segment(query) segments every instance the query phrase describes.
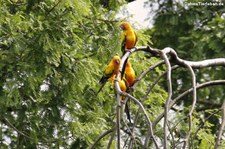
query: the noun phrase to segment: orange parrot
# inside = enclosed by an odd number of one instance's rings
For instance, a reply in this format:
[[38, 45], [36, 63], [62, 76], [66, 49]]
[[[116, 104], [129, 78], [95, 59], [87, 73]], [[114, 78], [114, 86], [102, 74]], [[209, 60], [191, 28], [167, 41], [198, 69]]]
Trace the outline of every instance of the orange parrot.
[[[121, 91], [126, 92], [127, 92], [128, 87], [128, 83], [126, 79], [123, 77], [122, 81], [120, 78], [118, 81]], [[131, 124], [131, 116], [130, 115], [128, 103], [126, 101], [125, 108], [125, 113], [127, 114], [127, 118]], [[112, 86], [114, 89], [114, 80], [116, 76], [115, 74], [112, 78]], [[124, 102], [125, 97], [123, 96], [121, 96], [121, 102]]]
[[135, 83], [136, 77], [134, 69], [133, 69], [131, 64], [129, 60], [128, 60], [126, 65], [125, 72], [125, 77], [128, 83], [128, 87], [134, 86], [132, 85]]
[[[122, 22], [120, 25], [121, 31], [122, 29], [121, 38], [121, 51], [123, 52], [123, 56], [125, 54], [127, 50], [134, 48], [138, 39], [137, 37], [137, 33], [136, 33], [128, 22]], [[124, 63], [124, 65], [121, 73], [121, 77], [122, 79], [125, 69], [126, 64], [127, 62], [127, 58]]]
[[131, 49], [134, 48], [138, 39], [137, 37], [137, 33], [136, 33], [128, 22], [122, 22], [120, 25], [121, 31], [122, 29], [121, 38], [121, 46], [123, 54], [124, 55], [127, 49]]
[[115, 75], [119, 70], [120, 61], [120, 57], [116, 55], [115, 55], [111, 61], [109, 63], [104, 71], [104, 73], [102, 77], [99, 82], [101, 85], [102, 83], [102, 85], [97, 93], [98, 94], [104, 86], [108, 80], [112, 80], [113, 75]]
[[[129, 60], [128, 60], [126, 65], [125, 72], [125, 77], [127, 81], [128, 87], [127, 92], [131, 86], [132, 87], [136, 80], [136, 77], [134, 69], [133, 69], [131, 64]], [[130, 100], [128, 99], [125, 106], [125, 111], [127, 115], [127, 118], [130, 122], [131, 124], [131, 119], [129, 107], [129, 102]]]
[[[126, 79], [126, 78], [123, 77], [122, 81], [119, 77], [119, 80], [118, 81], [121, 91], [126, 92], [127, 92], [128, 87], [128, 83]], [[128, 102], [126, 102], [125, 106], [125, 110], [124, 108], [126, 115], [127, 113], [127, 119], [128, 119], [130, 123], [132, 123], [131, 120], [130, 112]], [[116, 77], [116, 76], [115, 74], [112, 78], [112, 86], [114, 89], [114, 81]], [[121, 96], [120, 100], [124, 103], [125, 97], [126, 96]]]
[[[124, 78], [121, 80], [120, 78], [118, 81], [121, 91], [126, 92], [127, 91], [128, 83], [126, 79]], [[112, 81], [112, 86], [114, 89], [114, 81], [116, 77], [116, 74], [112, 76], [113, 77], [109, 79]], [[122, 96], [121, 100], [123, 101], [124, 99]]]

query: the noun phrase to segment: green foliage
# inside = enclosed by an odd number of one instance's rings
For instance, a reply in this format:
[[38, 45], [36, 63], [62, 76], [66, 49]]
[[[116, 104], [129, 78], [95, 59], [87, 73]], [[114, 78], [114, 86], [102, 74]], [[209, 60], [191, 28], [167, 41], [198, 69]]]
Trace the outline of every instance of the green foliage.
[[199, 144], [199, 149], [208, 149], [213, 148], [215, 144], [214, 139], [215, 141], [215, 136], [214, 136], [209, 132], [206, 131], [208, 130], [203, 130], [205, 129], [201, 130], [200, 131], [198, 134], [198, 139], [202, 140], [201, 141], [200, 146]]
[[[82, 148], [86, 148], [92, 144], [99, 135], [104, 131], [110, 129], [114, 126], [115, 112], [116, 103], [113, 90], [111, 89], [111, 84], [107, 83], [100, 95], [96, 96], [96, 92], [99, 88], [98, 81], [102, 75], [102, 71], [114, 54], [121, 54], [120, 47], [120, 40], [119, 21], [114, 19], [119, 7], [125, 1], [108, 1], [108, 7], [102, 7], [102, 1], [76, 0], [66, 0], [50, 1], [44, 0], [40, 1], [24, 0], [19, 1], [15, 0], [9, 1], [0, 0], [1, 5], [0, 26], [0, 109], [0, 146], [14, 148], [57, 148], [61, 147]], [[138, 75], [157, 60], [150, 62], [142, 53], [132, 55], [133, 62]], [[149, 41], [149, 36], [142, 31], [139, 31], [139, 45], [146, 45]], [[147, 88], [144, 81], [135, 93], [137, 97], [141, 97]], [[105, 148], [108, 141], [109, 137], [105, 137], [97, 146]], [[158, 88], [158, 93], [167, 94]], [[149, 98], [146, 104], [152, 104]], [[156, 95], [152, 95], [156, 102]], [[135, 105], [131, 104], [132, 108], [135, 109]], [[160, 99], [160, 104], [164, 100]], [[116, 146], [114, 141], [112, 146]], [[154, 81], [149, 78], [148, 81]], [[145, 61], [140, 65], [143, 60]]]
[[[0, 86], [1, 128], [1, 146], [9, 146], [13, 148], [36, 147], [42, 147], [46, 146], [50, 147], [69, 146], [74, 140], [74, 144], [78, 143], [80, 147], [87, 147], [103, 129], [108, 127], [104, 117], [108, 114], [101, 108], [102, 100], [96, 100], [95, 93], [95, 86], [100, 75], [99, 62], [108, 60], [110, 54], [115, 51], [115, 44], [111, 45], [108, 39], [113, 35], [112, 40], [116, 38], [114, 34], [117, 29], [117, 24], [112, 21], [108, 20], [104, 9], [95, 12], [93, 8], [96, 8], [88, 1], [82, 1], [78, 0], [72, 1], [61, 0], [57, 1], [22, 1], [1, 1], [0, 30], [0, 57], [1, 81]], [[107, 53], [106, 58], [100, 55]], [[7, 142], [5, 136], [7, 136], [9, 142]], [[98, 130], [94, 128], [103, 128]]]
[[[200, 6], [188, 5], [188, 3], [211, 2], [213, 1], [197, 1], [193, 0], [183, 1], [177, 1], [169, 0], [163, 1], [161, 0], [157, 3], [159, 4], [155, 15], [153, 28], [145, 32], [151, 35], [154, 47], [159, 48], [171, 47], [177, 51], [179, 57], [186, 60], [197, 61], [208, 59], [224, 57], [224, 47], [225, 49], [224, 34], [225, 19], [224, 16], [224, 6]], [[211, 87], [199, 90], [197, 94], [197, 102], [196, 109], [199, 113], [194, 116], [196, 123], [192, 126], [196, 128], [200, 127], [201, 121], [205, 119], [209, 116], [211, 117], [205, 121], [205, 125], [209, 124], [212, 126], [205, 126], [198, 132], [198, 137], [193, 140], [192, 148], [213, 148], [215, 144], [215, 136], [217, 135], [219, 120], [221, 117], [215, 114], [210, 116], [210, 114], [207, 109], [217, 110], [222, 104], [224, 97], [224, 86], [219, 86], [217, 87]], [[191, 87], [191, 79], [189, 73], [184, 69], [173, 70], [172, 77], [174, 95], [172, 96], [175, 97]], [[197, 83], [201, 83], [217, 79], [225, 79], [223, 74], [224, 68], [222, 67], [211, 68], [206, 68], [195, 71]], [[183, 116], [187, 114], [188, 110], [184, 110], [192, 104], [192, 96], [185, 96], [182, 101], [178, 104], [178, 108], [186, 112], [180, 114], [176, 111], [177, 120], [181, 121]], [[184, 130], [188, 127], [187, 122], [183, 123], [184, 128], [178, 128]], [[151, 7], [154, 0], [149, 0], [147, 4]]]
[[[224, 45], [224, 21], [225, 21], [223, 13], [225, 8], [221, 6], [210, 6], [206, 7], [200, 6], [191, 6], [186, 4], [197, 1], [186, 1], [185, 3], [172, 1], [168, 0], [169, 1], [161, 1], [162, 3], [157, 10], [154, 26], [149, 32], [152, 36], [152, 40], [155, 47], [159, 48], [170, 47], [174, 48], [177, 52], [180, 58], [191, 60], [201, 60], [222, 57], [224, 57], [224, 51], [223, 53]], [[218, 67], [216, 68], [209, 68], [198, 71], [196, 71], [197, 77], [197, 82], [202, 82], [213, 79], [225, 79], [221, 72], [225, 69], [222, 67]], [[179, 78], [182, 82], [182, 86], [183, 90], [184, 90], [190, 87], [190, 80], [186, 74], [187, 72], [179, 69], [178, 71], [174, 71], [173, 82], [175, 82]], [[174, 84], [174, 91], [181, 87], [178, 85]], [[221, 89], [218, 89], [219, 93], [215, 95], [220, 95]], [[209, 94], [214, 95], [211, 91]], [[220, 97], [223, 99], [224, 95]], [[151, 0], [148, 2], [151, 3]]]
[[[104, 131], [115, 127], [116, 102], [115, 95], [110, 83], [106, 84], [102, 91], [96, 97], [96, 92], [100, 86], [98, 82], [106, 65], [115, 54], [121, 55], [120, 46], [120, 32], [118, 27], [120, 20], [115, 19], [118, 9], [126, 1], [98, 0], [55, 0], [49, 1], [45, 0], [37, 1], [30, 0], [10, 1], [0, 0], [0, 71], [0, 147], [5, 148], [58, 148], [62, 147], [73, 148], [88, 148]], [[222, 14], [224, 8], [220, 7], [215, 8], [195, 7], [187, 7], [173, 1], [164, 1], [158, 10], [155, 19], [155, 26], [149, 30], [138, 30], [138, 46], [153, 45], [158, 48], [170, 47], [175, 48], [181, 58], [188, 57], [189, 60], [198, 60], [219, 57], [223, 57], [224, 42], [224, 18]], [[212, 102], [216, 111], [224, 98], [224, 87], [219, 88], [209, 88], [202, 90], [198, 93], [198, 98], [206, 102], [198, 103], [193, 116], [193, 129], [191, 139], [196, 131], [200, 131], [193, 140], [193, 148], [205, 148], [215, 144], [215, 136], [220, 118], [219, 114], [212, 114], [215, 110], [209, 111], [212, 106], [207, 103]], [[162, 88], [166, 88], [164, 79], [160, 80], [155, 86], [148, 96], [146, 96], [147, 91], [157, 78], [165, 72], [165, 66], [163, 65], [148, 73], [140, 82], [132, 94], [138, 99], [144, 100], [143, 104], [152, 122], [162, 112], [168, 93]], [[177, 106], [182, 112], [176, 112], [176, 116], [170, 123], [179, 125], [170, 129], [178, 132], [177, 139], [184, 135], [183, 131], [188, 131], [188, 119], [182, 117], [189, 112], [191, 101], [187, 95], [185, 102]], [[157, 62], [158, 58], [152, 58], [144, 52], [137, 52], [131, 55], [130, 59], [138, 77], [144, 71]], [[181, 80], [180, 84], [173, 83], [174, 92], [174, 97], [186, 89], [190, 87], [190, 78], [186, 77], [187, 70], [180, 69], [173, 72], [173, 82], [177, 79]], [[209, 68], [196, 71], [198, 82], [204, 82], [212, 79], [223, 78], [223, 67]], [[139, 127], [135, 136], [137, 147], [141, 148], [142, 136], [147, 134], [148, 126], [143, 114], [141, 112], [137, 122]], [[106, 148], [111, 135], [107, 135], [97, 144], [97, 148]], [[131, 114], [133, 117], [139, 108], [135, 103], [130, 102]], [[160, 139], [163, 135], [162, 126], [157, 124], [155, 133]], [[127, 134], [123, 133], [121, 137], [125, 140]], [[117, 141], [113, 141], [111, 147], [115, 147]], [[204, 127], [198, 128], [204, 122]], [[210, 116], [205, 123], [203, 120]], [[222, 147], [225, 141], [221, 141]]]

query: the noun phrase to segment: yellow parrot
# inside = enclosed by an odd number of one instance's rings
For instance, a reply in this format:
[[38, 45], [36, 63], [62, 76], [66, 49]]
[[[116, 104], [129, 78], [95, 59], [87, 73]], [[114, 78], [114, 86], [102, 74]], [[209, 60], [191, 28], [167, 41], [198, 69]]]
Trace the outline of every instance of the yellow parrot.
[[[136, 33], [128, 22], [122, 22], [120, 25], [121, 31], [122, 29], [121, 38], [121, 51], [123, 52], [123, 56], [127, 50], [134, 48], [136, 44], [138, 39], [137, 37], [137, 33]], [[124, 63], [124, 64], [121, 74], [121, 78], [122, 78], [124, 74], [125, 68], [127, 62], [127, 58]]]
[[121, 38], [121, 46], [123, 54], [124, 55], [127, 49], [131, 49], [134, 48], [138, 39], [137, 37], [137, 33], [136, 33], [128, 22], [122, 22], [120, 25], [121, 31], [122, 29]]
[[[122, 81], [119, 77], [119, 80], [118, 81], [121, 91], [126, 92], [127, 92], [128, 87], [128, 83], [126, 79], [123, 77]], [[125, 107], [125, 112], [127, 116], [127, 120], [128, 119], [130, 123], [132, 123], [131, 120], [130, 112], [128, 102], [126, 102]], [[114, 89], [114, 80], [116, 76], [115, 74], [114, 77], [113, 75], [111, 82], [112, 80], [112, 86]], [[124, 102], [125, 98], [125, 96], [121, 96], [121, 102]]]
[[[127, 80], [123, 77], [122, 81], [120, 78], [118, 81], [121, 91], [126, 92], [127, 90], [128, 84]], [[112, 86], [114, 89], [114, 81], [116, 77], [116, 74], [112, 76], [113, 77], [109, 79], [112, 81]], [[124, 99], [122, 96], [121, 100], [123, 101]]]
[[125, 77], [127, 81], [128, 85], [128, 87], [134, 86], [132, 85], [135, 83], [136, 79], [136, 77], [134, 69], [133, 69], [131, 64], [129, 60], [128, 60], [126, 65], [125, 72]]
[[116, 55], [115, 55], [109, 63], [104, 71], [104, 73], [102, 77], [99, 82], [101, 85], [102, 83], [102, 85], [97, 93], [98, 94], [104, 86], [108, 80], [112, 80], [113, 75], [115, 75], [119, 70], [120, 61], [120, 57]]

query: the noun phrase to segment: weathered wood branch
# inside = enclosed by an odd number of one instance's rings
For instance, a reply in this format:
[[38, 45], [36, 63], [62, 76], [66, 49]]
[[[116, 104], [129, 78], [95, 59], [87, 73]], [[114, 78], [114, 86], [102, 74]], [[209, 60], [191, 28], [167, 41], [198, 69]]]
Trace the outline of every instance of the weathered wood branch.
[[[196, 98], [197, 94], [197, 90], [208, 86], [219, 85], [225, 85], [225, 80], [221, 80], [211, 81], [198, 85], [197, 86], [195, 75], [193, 69], [197, 69], [202, 68], [216, 66], [225, 66], [225, 58], [220, 58], [210, 59], [199, 61], [189, 61], [179, 58], [175, 50], [169, 47], [162, 50], [155, 49], [148, 46], [145, 47], [136, 47], [132, 49], [125, 53], [125, 54], [121, 59], [119, 70], [121, 70], [117, 74], [115, 81], [115, 89], [117, 97], [117, 137], [118, 149], [120, 146], [120, 109], [121, 105], [120, 100], [120, 95], [125, 96], [131, 99], [139, 105], [139, 110], [142, 110], [150, 127], [148, 134], [153, 140], [154, 144], [158, 147], [158, 145], [155, 139], [153, 131], [157, 123], [164, 117], [164, 148], [168, 148], [167, 136], [168, 128], [167, 130], [168, 122], [168, 113], [171, 108], [175, 105], [177, 101], [188, 94], [193, 93], [193, 99], [191, 108], [189, 112], [189, 132], [184, 141], [184, 148], [191, 134], [192, 126], [192, 114], [196, 104], [197, 100]], [[142, 104], [139, 100], [132, 96], [128, 93], [122, 92], [119, 86], [118, 81], [120, 77], [122, 69], [124, 67], [124, 61], [133, 53], [138, 51], [144, 51], [150, 53], [154, 57], [159, 57], [163, 59], [163, 60], [159, 62], [154, 66], [156, 67], [164, 63], [165, 63], [167, 69], [166, 74], [167, 74], [168, 96], [166, 101], [165, 106], [164, 112], [159, 115], [153, 123], [150, 120]], [[192, 88], [182, 93], [172, 100], [172, 92], [173, 94], [171, 78], [172, 64], [178, 67], [186, 67], [191, 72], [192, 80]], [[134, 89], [141, 79], [154, 68], [150, 68], [140, 75], [136, 82], [132, 88]], [[151, 88], [146, 95], [150, 93]], [[134, 122], [133, 128], [136, 126]]]
[[220, 142], [220, 141], [222, 137], [222, 133], [224, 132], [225, 122], [225, 100], [224, 100], [221, 108], [222, 114], [222, 116], [221, 121], [222, 121], [220, 126], [216, 140], [215, 149], [218, 149], [221, 143]]
[[192, 119], [192, 114], [194, 110], [196, 104], [197, 98], [196, 83], [196, 79], [195, 74], [191, 66], [185, 63], [185, 64], [190, 72], [192, 77], [192, 81], [193, 95], [193, 99], [191, 108], [189, 114], [189, 129], [188, 133], [185, 138], [183, 148], [185, 149], [187, 144], [189, 141], [190, 136], [192, 131], [192, 124], [193, 126]]
[[[153, 133], [152, 124], [148, 116], [146, 111], [141, 102], [139, 102], [139, 100], [130, 95], [130, 94], [122, 92], [119, 86], [118, 80], [119, 80], [123, 67], [125, 61], [129, 56], [132, 53], [136, 51], [143, 50], [142, 48], [137, 49], [135, 48], [125, 53], [125, 54], [121, 59], [120, 63], [119, 72], [117, 73], [114, 85], [115, 90], [117, 94], [117, 107], [118, 107], [122, 106], [120, 104], [120, 100], [119, 102], [118, 96], [124, 96], [128, 97], [134, 101], [136, 103], [137, 103], [143, 112], [149, 125], [150, 129], [150, 133], [154, 143], [157, 149], [158, 148], [159, 148], [156, 140]], [[117, 122], [117, 129], [120, 129], [119, 124], [118, 119]], [[118, 131], [120, 130], [117, 130], [117, 137], [119, 141], [119, 133]], [[118, 115], [117, 113], [117, 120], [119, 116]], [[117, 112], [118, 114], [118, 110], [117, 108]], [[144, 49], [145, 51], [145, 48]]]
[[161, 56], [162, 56], [165, 62], [167, 69], [167, 83], [168, 91], [168, 95], [165, 106], [164, 125], [163, 124], [164, 131], [164, 149], [167, 149], [168, 147], [167, 137], [168, 129], [167, 127], [168, 123], [168, 118], [169, 106], [171, 99], [173, 90], [172, 89], [171, 74], [171, 66], [168, 58], [166, 54], [167, 54], [167, 50], [162, 50]]
[[193, 69], [200, 68], [208, 67], [213, 66], [225, 66], [225, 58], [220, 58], [210, 59], [199, 61], [190, 61], [184, 60], [178, 57], [178, 56], [175, 50], [169, 47], [165, 48], [162, 50], [152, 48], [149, 46], [145, 46], [147, 47], [137, 47], [133, 49], [132, 48], [132, 53], [136, 51], [145, 51], [152, 54], [153, 57], [159, 57], [161, 52], [159, 51], [163, 51], [170, 56], [170, 61], [175, 64], [180, 66], [185, 67], [186, 64], [190, 65]]
[[[221, 85], [225, 85], [225, 80], [213, 80], [215, 81], [211, 81], [200, 84], [199, 83], [196, 87], [197, 90], [200, 89], [211, 86]], [[172, 100], [172, 103], [171, 101], [169, 108], [170, 106], [170, 108], [176, 104], [176, 102], [180, 100], [185, 96], [193, 92], [193, 88], [191, 88], [187, 90]], [[164, 113], [166, 112], [162, 112], [155, 120], [153, 123], [153, 129], [155, 129], [155, 128], [158, 123], [164, 116]]]
[[110, 133], [116, 130], [114, 129], [117, 127], [113, 127], [115, 128], [112, 128], [108, 130], [107, 130], [100, 135], [96, 140], [94, 143], [94, 145], [93, 143], [90, 147], [90, 149], [94, 149], [97, 143], [103, 138]]

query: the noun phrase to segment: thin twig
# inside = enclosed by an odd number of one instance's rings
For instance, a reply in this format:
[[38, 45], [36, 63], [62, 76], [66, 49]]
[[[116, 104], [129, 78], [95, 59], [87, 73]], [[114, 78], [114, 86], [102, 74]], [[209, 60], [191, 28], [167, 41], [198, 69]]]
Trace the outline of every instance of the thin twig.
[[120, 124], [121, 116], [120, 118], [121, 113], [120, 109], [121, 110], [120, 98], [120, 94], [118, 92], [117, 94], [117, 104], [116, 113], [117, 117], [116, 118], [116, 122], [117, 136], [117, 149], [120, 149]]
[[[134, 98], [134, 97], [127, 93], [125, 93], [121, 91], [119, 86], [118, 81], [119, 80], [115, 79], [115, 88], [118, 96], [119, 95], [126, 96], [131, 99], [136, 103], [137, 103], [142, 110], [145, 116], [150, 127], [150, 132], [152, 133], [150, 133], [152, 137], [153, 141], [154, 142], [156, 147], [158, 148], [158, 145], [153, 134], [152, 124], [147, 114], [147, 113], [144, 108], [142, 104], [140, 104], [142, 103], [137, 100], [139, 99]], [[120, 117], [118, 114], [117, 117]], [[118, 133], [117, 136], [118, 138]], [[118, 113], [118, 110], [117, 111]]]
[[56, 8], [54, 7], [57, 7], [62, 0], [60, 0], [48, 11], [47, 11], [46, 15], [47, 17], [50, 13], [52, 11]]
[[[194, 69], [199, 68], [203, 68], [213, 66], [225, 66], [225, 58], [221, 58], [209, 59], [201, 61], [190, 61], [184, 60], [178, 57], [176, 51], [174, 49], [170, 48], [165, 48], [162, 50], [167, 50], [167, 55], [168, 53], [171, 57], [171, 61], [180, 66], [185, 66], [185, 64], [191, 65], [190, 66]], [[152, 54], [153, 56], [158, 57], [158, 56], [161, 51], [157, 49], [152, 48], [149, 46], [139, 46], [141, 47], [136, 47], [130, 50], [130, 51], [134, 52], [139, 51], [144, 51]]]
[[197, 135], [200, 130], [204, 125], [207, 120], [220, 111], [222, 110], [220, 109], [218, 110], [217, 110], [209, 115], [209, 116], [204, 119], [204, 121], [202, 121], [200, 125], [193, 136], [193, 141], [197, 136]]
[[197, 98], [196, 83], [196, 79], [195, 74], [192, 68], [189, 64], [184, 63], [191, 73], [192, 79], [193, 96], [193, 100], [192, 104], [191, 109], [189, 112], [189, 131], [187, 135], [186, 136], [183, 147], [185, 149], [187, 144], [188, 141], [189, 143], [189, 139], [192, 131], [192, 114], [194, 110], [196, 103]]
[[149, 125], [149, 130], [154, 143], [157, 149], [159, 148], [156, 140], [154, 136], [152, 127], [152, 123], [148, 116], [146, 111], [145, 110], [145, 109], [142, 104], [141, 102], [140, 102], [135, 98], [129, 94], [126, 94], [126, 96], [127, 96], [131, 99], [138, 104], [145, 116]]
[[172, 138], [171, 145], [172, 147], [175, 146], [175, 139], [173, 135], [173, 133], [170, 127], [170, 125], [171, 124], [167, 123], [168, 127], [167, 125], [171, 138]]
[[[135, 137], [132, 132], [130, 128], [124, 120], [123, 118], [122, 120], [128, 131], [127, 134], [129, 135], [131, 139], [129, 140], [134, 140], [135, 138]], [[126, 144], [126, 140], [124, 145], [125, 147]]]
[[223, 104], [221, 108], [222, 112], [222, 120], [218, 133], [215, 146], [215, 149], [218, 149], [219, 145], [220, 147], [220, 142], [222, 135], [225, 125], [225, 101], [224, 99]]
[[[196, 87], [196, 89], [201, 89], [209, 86], [220, 85], [225, 85], [225, 80], [213, 80], [215, 81], [210, 81], [200, 84], [199, 83]], [[170, 104], [169, 108], [170, 108], [175, 105], [176, 102], [181, 99], [185, 96], [191, 93], [192, 91], [193, 93], [193, 88], [191, 88], [187, 90], [175, 98], [174, 98]], [[156, 126], [159, 121], [164, 117], [165, 111], [163, 112], [157, 117], [153, 123], [153, 128], [154, 130]]]
[[[165, 74], [165, 73], [161, 75], [152, 83], [152, 84], [148, 90], [145, 95], [141, 100], [142, 105], [144, 102], [147, 98], [147, 97], [151, 91], [158, 82]], [[143, 77], [143, 76], [147, 74], [148, 71], [149, 73], [151, 69], [152, 70], [157, 66], [163, 64], [161, 63], [165, 61], [161, 61], [159, 62], [155, 65], [152, 65], [148, 70], [144, 72], [140, 75], [139, 79]], [[133, 125], [132, 129], [132, 133], [134, 131], [138, 118], [139, 114], [141, 110], [141, 107], [139, 107], [137, 111], [135, 116]], [[147, 148], [149, 139], [151, 134], [150, 133], [151, 131], [149, 130], [145, 140], [145, 148]]]
[[98, 137], [94, 143], [94, 145], [93, 143], [90, 147], [90, 149], [94, 149], [95, 145], [103, 138], [110, 133], [114, 131], [116, 127], [115, 127], [111, 128], [112, 129], [107, 130]]
[[163, 64], [164, 64], [164, 60], [162, 60], [154, 64], [145, 71], [144, 72], [140, 74], [139, 78], [136, 79], [136, 81], [132, 87], [133, 88], [135, 88], [137, 86], [144, 76], [146, 76], [146, 74], [147, 74], [151, 71], [157, 67], [158, 67]]
[[115, 127], [112, 133], [109, 141], [107, 147], [107, 149], [110, 149], [112, 142], [114, 139], [114, 137], [116, 133], [116, 129], [115, 128], [117, 127]]
[[3, 120], [5, 123], [3, 124], [5, 124], [13, 129], [19, 134], [25, 137], [33, 140], [33, 138], [32, 138], [23, 132], [17, 129], [8, 119], [4, 118]]
[[163, 128], [164, 126], [163, 130], [164, 128], [164, 149], [167, 149], [168, 148], [167, 135], [167, 127], [168, 119], [169, 105], [171, 100], [172, 94], [172, 89], [171, 74], [171, 66], [168, 58], [166, 54], [170, 52], [170, 48], [166, 48], [161, 51], [161, 55], [163, 58], [165, 62], [167, 69], [167, 78], [168, 92], [168, 96], [166, 101], [165, 108], [164, 123]]
[[[142, 98], [141, 103], [142, 103], [146, 100], [148, 95], [149, 95], [151, 91], [154, 87], [159, 81], [160, 79], [166, 75], [166, 73], [165, 71], [162, 75], [158, 76], [158, 77], [152, 84], [144, 97]], [[148, 130], [148, 133], [145, 140], [145, 148], [148, 148], [149, 141], [150, 135], [150, 130]], [[135, 122], [138, 120], [136, 120], [138, 117], [139, 109], [141, 108], [139, 108], [137, 113], [135, 117], [134, 126], [133, 127], [135, 126]], [[171, 70], [173, 70], [179, 67], [180, 66], [176, 65], [172, 67]]]
[[[125, 53], [123, 57], [122, 57], [120, 62], [119, 71], [116, 76], [116, 79], [114, 81], [114, 87], [116, 92], [117, 102], [117, 123], [116, 121], [117, 127], [117, 147], [120, 148], [120, 118], [120, 109], [121, 105], [120, 100], [120, 95], [124, 95], [124, 94], [121, 90], [118, 81], [120, 77], [123, 67], [125, 61], [133, 52], [140, 51], [153, 51], [154, 54], [154, 52], [155, 51], [148, 46], [146, 47], [140, 47], [131, 49]], [[147, 114], [142, 104], [136, 99], [130, 95], [128, 94], [125, 95], [130, 98], [136, 102], [140, 106], [143, 111], [150, 126], [152, 128], [151, 122], [147, 115]], [[151, 131], [151, 132], [153, 139], [154, 142], [156, 146], [158, 146], [155, 139], [153, 135], [153, 131]]]
[[[164, 63], [164, 60], [162, 60], [158, 62], [151, 66], [145, 71], [141, 73], [138, 79], [135, 80], [137, 80], [132, 87], [133, 88], [132, 91], [133, 91], [135, 87], [139, 84], [140, 80], [142, 80], [142, 78], [152, 70], [161, 65]], [[144, 102], [151, 91], [158, 82], [165, 74], [165, 73], [161, 75], [152, 83], [152, 84], [149, 89], [146, 93], [144, 97], [141, 100], [142, 105], [143, 103]], [[139, 114], [141, 110], [141, 107], [139, 107], [136, 113], [134, 120], [133, 126], [131, 131], [132, 131], [133, 134], [136, 125]], [[147, 148], [149, 139], [151, 134], [150, 135], [150, 131], [148, 131], [148, 133], [146, 137], [145, 144], [144, 146]], [[132, 144], [131, 141], [133, 140], [130, 140], [129, 147], [127, 148], [130, 148]], [[129, 93], [131, 93], [130, 91]]]

